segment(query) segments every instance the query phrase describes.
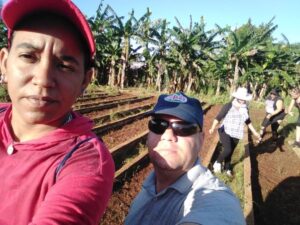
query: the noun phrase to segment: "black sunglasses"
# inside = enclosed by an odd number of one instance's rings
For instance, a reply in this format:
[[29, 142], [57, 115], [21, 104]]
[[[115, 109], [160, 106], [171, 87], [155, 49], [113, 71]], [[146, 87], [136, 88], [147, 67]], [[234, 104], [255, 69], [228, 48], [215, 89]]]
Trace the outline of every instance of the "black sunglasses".
[[148, 126], [149, 130], [156, 134], [158, 134], [160, 135], [164, 133], [169, 126], [171, 126], [171, 128], [173, 131], [175, 135], [184, 137], [189, 136], [202, 131], [201, 127], [197, 124], [188, 123], [183, 121], [177, 121], [171, 122], [161, 119], [155, 118], [153, 118], [149, 120]]

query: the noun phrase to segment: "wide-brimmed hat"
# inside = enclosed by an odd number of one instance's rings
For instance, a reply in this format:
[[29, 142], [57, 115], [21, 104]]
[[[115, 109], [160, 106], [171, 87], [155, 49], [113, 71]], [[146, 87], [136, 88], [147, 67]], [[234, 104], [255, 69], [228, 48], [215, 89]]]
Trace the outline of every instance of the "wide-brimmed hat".
[[250, 101], [252, 99], [252, 95], [248, 93], [247, 89], [243, 87], [240, 87], [231, 95], [235, 98], [247, 101]]
[[9, 0], [4, 5], [1, 11], [1, 15], [4, 22], [8, 29], [8, 38], [10, 39], [14, 28], [16, 24], [20, 22], [23, 18], [27, 16], [41, 11], [45, 11], [53, 13], [60, 15], [64, 17], [74, 24], [76, 28], [80, 31], [89, 49], [91, 60], [95, 53], [95, 43], [93, 35], [88, 23], [85, 17], [75, 4], [70, 0]]
[[190, 97], [186, 95], [182, 92], [172, 94], [168, 95], [164, 94], [160, 95], [156, 104], [154, 108], [150, 113], [152, 116], [161, 114], [174, 116], [182, 120], [190, 123], [194, 123], [198, 124], [202, 129], [203, 127], [203, 112], [201, 104], [199, 100], [195, 98]]

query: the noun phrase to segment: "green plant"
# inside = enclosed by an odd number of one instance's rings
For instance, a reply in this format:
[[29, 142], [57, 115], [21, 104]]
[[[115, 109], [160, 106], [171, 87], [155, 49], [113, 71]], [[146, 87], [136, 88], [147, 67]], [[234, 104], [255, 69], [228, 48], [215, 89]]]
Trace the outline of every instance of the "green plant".
[[1, 86], [0, 87], [0, 102], [7, 102], [9, 99], [7, 91], [5, 87]]

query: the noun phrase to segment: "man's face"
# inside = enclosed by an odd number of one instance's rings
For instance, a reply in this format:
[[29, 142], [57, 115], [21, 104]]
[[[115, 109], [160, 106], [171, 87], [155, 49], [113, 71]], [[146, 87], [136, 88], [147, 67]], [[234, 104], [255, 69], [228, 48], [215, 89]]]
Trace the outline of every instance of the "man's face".
[[237, 102], [238, 100], [239, 104], [243, 104], [241, 105], [246, 104], [246, 101], [241, 99], [237, 99]]
[[300, 93], [299, 93], [295, 91], [296, 92], [291, 92], [291, 96], [293, 99], [297, 99], [300, 95]]
[[270, 94], [271, 98], [271, 99], [275, 99], [276, 95], [272, 93]]
[[81, 49], [81, 44], [70, 29], [62, 22], [54, 21], [48, 25], [42, 23], [36, 22], [25, 29], [21, 29], [14, 32], [13, 39], [10, 50], [2, 49], [0, 54], [1, 70], [5, 77], [7, 84], [8, 90], [13, 106], [13, 118], [16, 117], [23, 122], [30, 124], [46, 124], [56, 126], [60, 125], [65, 115], [69, 110], [76, 99], [89, 82], [90, 76], [85, 76], [84, 67], [84, 55]]
[[[203, 143], [203, 133], [199, 132], [189, 136], [184, 137], [176, 135], [169, 125], [163, 134], [159, 135], [149, 131], [147, 142], [149, 153], [150, 159], [154, 166], [156, 170], [172, 171], [183, 172], [188, 171], [192, 167], [196, 160]], [[164, 115], [154, 118], [159, 118], [170, 122], [181, 121], [181, 120], [175, 117]]]

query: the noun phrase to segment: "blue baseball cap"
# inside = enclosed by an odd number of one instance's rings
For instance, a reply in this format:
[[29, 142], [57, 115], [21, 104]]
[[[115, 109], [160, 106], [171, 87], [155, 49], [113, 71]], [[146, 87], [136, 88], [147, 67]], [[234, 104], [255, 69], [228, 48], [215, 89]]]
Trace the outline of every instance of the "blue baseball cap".
[[203, 110], [201, 106], [201, 104], [199, 100], [195, 98], [189, 97], [182, 92], [178, 92], [173, 94], [168, 95], [164, 94], [160, 95], [156, 104], [153, 109], [149, 114], [153, 116], [162, 114], [174, 116], [182, 120], [190, 123], [194, 123], [198, 124], [202, 129], [203, 127]]

